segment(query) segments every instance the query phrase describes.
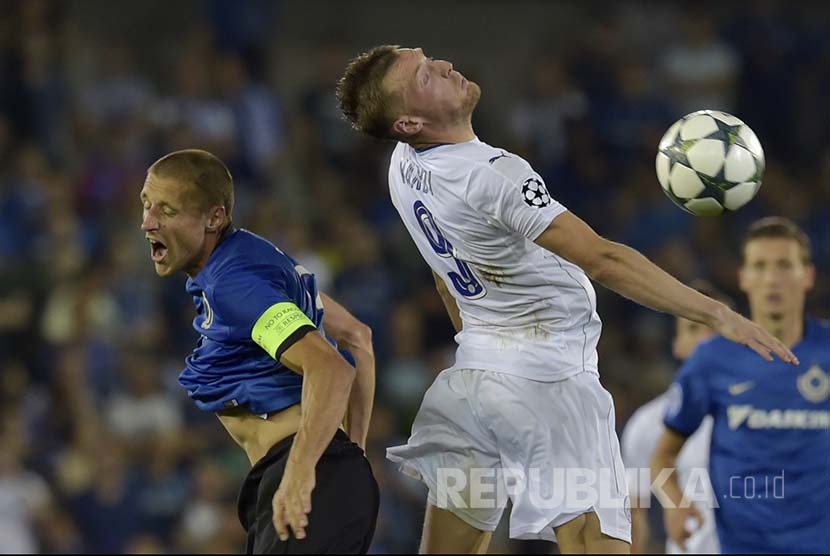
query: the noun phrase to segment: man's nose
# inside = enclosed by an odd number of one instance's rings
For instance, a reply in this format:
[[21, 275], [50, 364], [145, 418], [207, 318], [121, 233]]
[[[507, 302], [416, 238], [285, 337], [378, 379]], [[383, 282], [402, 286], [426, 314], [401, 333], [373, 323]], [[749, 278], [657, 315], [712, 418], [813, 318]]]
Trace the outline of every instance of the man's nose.
[[146, 210], [143, 214], [142, 224], [141, 227], [142, 231], [149, 231], [157, 229], [159, 225], [158, 220], [155, 216], [152, 211]]
[[774, 269], [769, 269], [765, 271], [762, 277], [764, 283], [770, 284], [777, 283], [780, 279], [780, 272]]

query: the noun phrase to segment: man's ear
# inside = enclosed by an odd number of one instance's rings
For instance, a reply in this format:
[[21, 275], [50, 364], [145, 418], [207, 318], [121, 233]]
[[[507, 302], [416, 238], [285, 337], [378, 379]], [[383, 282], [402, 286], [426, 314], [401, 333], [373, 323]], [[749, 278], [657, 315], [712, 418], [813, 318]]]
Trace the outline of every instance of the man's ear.
[[226, 210], [224, 206], [215, 206], [210, 209], [208, 213], [208, 220], [206, 225], [207, 231], [214, 233], [219, 231], [227, 219]]
[[392, 126], [393, 131], [396, 135], [406, 137], [412, 137], [420, 133], [424, 126], [425, 122], [424, 118], [417, 116], [402, 115], [396, 119]]
[[811, 263], [806, 265], [805, 274], [805, 288], [809, 291], [815, 286], [816, 269], [814, 265]]

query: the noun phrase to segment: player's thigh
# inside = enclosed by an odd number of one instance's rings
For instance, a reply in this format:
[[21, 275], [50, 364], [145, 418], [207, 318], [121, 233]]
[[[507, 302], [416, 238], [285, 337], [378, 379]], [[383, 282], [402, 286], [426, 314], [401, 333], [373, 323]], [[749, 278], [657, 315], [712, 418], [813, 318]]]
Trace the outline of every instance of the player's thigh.
[[[587, 512], [597, 512], [605, 533], [626, 541], [630, 540], [630, 518], [626, 509], [627, 485], [614, 427], [613, 402], [594, 374], [584, 372], [561, 381], [545, 383], [508, 375], [490, 374], [477, 394], [483, 418], [494, 431], [497, 438], [501, 462], [506, 478], [508, 472], [517, 477], [514, 488], [506, 487], [513, 503], [510, 527], [512, 537], [554, 540], [554, 529]], [[573, 523], [568, 531], [578, 526]]]
[[586, 553], [583, 535], [583, 530], [586, 524], [586, 514], [581, 514], [561, 526], [554, 528], [558, 547], [561, 554], [582, 554]]
[[483, 531], [469, 524], [451, 512], [428, 503], [425, 518], [423, 535], [420, 548], [420, 554], [486, 554], [488, 549], [492, 535], [492, 531]]
[[412, 434], [405, 445], [387, 449], [387, 457], [399, 465], [402, 471], [423, 481], [429, 488], [428, 502], [434, 506], [452, 512], [459, 520], [480, 531], [496, 530], [508, 498], [493, 487], [499, 476], [499, 455], [492, 433], [475, 413], [471, 400], [475, 398], [478, 386], [485, 372], [465, 369], [453, 369], [441, 373], [426, 394], [412, 428]]
[[554, 529], [561, 554], [630, 554], [630, 544], [622, 540], [603, 534], [598, 516], [593, 512], [587, 512]]

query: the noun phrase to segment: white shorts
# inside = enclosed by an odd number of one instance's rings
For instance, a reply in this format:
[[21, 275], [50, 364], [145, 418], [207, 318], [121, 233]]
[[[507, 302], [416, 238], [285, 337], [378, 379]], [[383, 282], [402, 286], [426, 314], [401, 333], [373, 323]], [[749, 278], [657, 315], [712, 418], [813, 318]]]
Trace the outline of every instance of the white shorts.
[[508, 498], [512, 502], [510, 537], [516, 539], [541, 539], [555, 541], [554, 529], [591, 510], [598, 515], [603, 534], [631, 543], [631, 526], [626, 478], [616, 434], [613, 400], [594, 373], [584, 372], [556, 382], [541, 382], [498, 372], [450, 368], [442, 372], [426, 393], [406, 445], [388, 448], [387, 458], [399, 464], [402, 471], [423, 481], [429, 487], [429, 503], [450, 511], [480, 531], [496, 530]]

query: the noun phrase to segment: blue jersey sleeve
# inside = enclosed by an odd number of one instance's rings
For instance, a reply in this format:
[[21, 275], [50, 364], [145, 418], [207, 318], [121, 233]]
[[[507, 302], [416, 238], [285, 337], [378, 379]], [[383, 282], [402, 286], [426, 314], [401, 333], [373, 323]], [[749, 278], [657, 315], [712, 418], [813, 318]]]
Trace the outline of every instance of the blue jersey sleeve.
[[704, 419], [711, 411], [711, 393], [708, 380], [706, 358], [703, 349], [698, 349], [682, 366], [668, 392], [668, 402], [664, 422], [665, 426], [687, 437], [696, 431]]
[[277, 360], [284, 351], [308, 332], [317, 328], [311, 320], [298, 306], [290, 293], [289, 281], [294, 277], [287, 274], [285, 270], [270, 268], [267, 278], [254, 271], [245, 272], [241, 271], [234, 272], [220, 280], [214, 294], [216, 309], [222, 316], [224, 321], [235, 329], [236, 337], [251, 339]]
[[338, 348], [338, 350], [341, 355], [352, 367], [356, 367], [356, 362], [353, 356], [350, 351], [344, 348]]

